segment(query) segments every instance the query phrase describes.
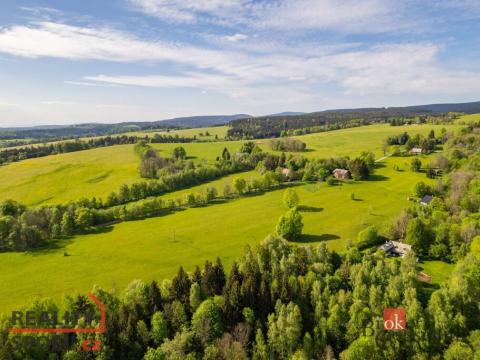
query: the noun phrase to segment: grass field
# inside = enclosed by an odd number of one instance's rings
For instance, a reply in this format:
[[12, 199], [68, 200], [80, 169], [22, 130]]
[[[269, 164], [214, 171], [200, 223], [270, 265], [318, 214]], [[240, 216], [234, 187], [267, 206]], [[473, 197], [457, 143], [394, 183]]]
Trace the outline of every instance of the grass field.
[[432, 277], [431, 283], [435, 285], [439, 285], [448, 279], [455, 265], [447, 263], [442, 261], [434, 260], [430, 260], [428, 261], [424, 261], [419, 264], [420, 270]]
[[[13, 199], [29, 205], [60, 203], [77, 199], [83, 196], [88, 198], [96, 196], [105, 198], [111, 191], [118, 190], [121, 184], [142, 181], [138, 171], [139, 159], [134, 154], [132, 145], [120, 145], [115, 146], [50, 156], [41, 158], [25, 160], [0, 167], [0, 200]], [[194, 157], [194, 161], [213, 161], [221, 152], [226, 145], [233, 146], [229, 143], [215, 142], [213, 143], [194, 143], [182, 144], [189, 156]], [[179, 144], [155, 144], [161, 155], [170, 157], [172, 150]], [[236, 143], [233, 147], [238, 150], [240, 143]]]
[[[118, 190], [121, 184], [141, 181], [138, 172], [139, 159], [134, 156], [132, 144], [50, 156], [42, 158], [25, 160], [0, 167], [0, 200], [13, 199], [29, 205], [52, 204], [75, 200], [81, 197], [106, 197], [113, 190]], [[363, 150], [373, 151], [378, 158], [383, 155], [382, 144], [387, 137], [407, 130], [411, 135], [418, 133], [426, 134], [432, 129], [439, 131], [444, 126], [418, 125], [395, 127], [387, 125], [368, 126], [302, 136], [298, 138], [307, 143], [308, 149], [303, 155], [309, 157], [357, 156]], [[233, 153], [237, 152], [243, 141], [228, 142], [188, 143], [182, 145], [195, 161], [213, 161], [221, 152], [225, 146]], [[170, 156], [172, 151], [179, 144], [154, 144], [163, 156]], [[269, 151], [267, 139], [257, 141], [262, 148]], [[446, 126], [446, 128], [454, 132], [459, 126]], [[220, 129], [224, 127], [202, 129]], [[190, 129], [196, 131], [201, 129]]]
[[[114, 287], [121, 291], [132, 279], [157, 280], [174, 275], [181, 263], [188, 270], [192, 270], [195, 265], [220, 257], [228, 270], [232, 261], [240, 255], [246, 245], [255, 245], [273, 231], [279, 217], [286, 211], [282, 202], [283, 190], [277, 190], [260, 195], [247, 197], [202, 208], [189, 209], [161, 217], [121, 223], [104, 229], [98, 234], [79, 235], [65, 241], [59, 248], [32, 253], [0, 253], [0, 269], [2, 286], [0, 290], [0, 312], [9, 311], [37, 296], [47, 296], [58, 300], [63, 294], [79, 291], [84, 293], [96, 283], [108, 289]], [[324, 183], [308, 184], [296, 187], [303, 205], [310, 207], [312, 211], [303, 212], [304, 224], [302, 243], [318, 243], [325, 240], [331, 249], [343, 250], [346, 238], [355, 240], [358, 231], [371, 224], [375, 224], [383, 233], [392, 217], [409, 204], [407, 197], [416, 181], [426, 180], [424, 173], [414, 173], [408, 170], [409, 158], [389, 158], [380, 163], [372, 182], [346, 182], [339, 186], [329, 186]], [[235, 176], [213, 182], [219, 188]], [[172, 198], [183, 196], [186, 190], [167, 195]], [[204, 185], [187, 190], [197, 193]], [[246, 177], [255, 176], [254, 171], [240, 175]], [[355, 193], [356, 201], [350, 199], [351, 192]], [[401, 171], [393, 170], [394, 165], [399, 166]], [[63, 257], [66, 250], [71, 256]]]
[[[156, 130], [135, 132], [131, 133], [127, 133], [127, 135], [134, 134], [140, 136], [149, 135], [147, 136], [152, 136], [157, 133], [163, 135], [174, 135], [178, 134], [179, 136], [188, 137], [192, 138], [192, 137], [196, 136], [198, 140], [215, 140], [216, 134], [219, 139], [224, 139], [227, 134], [228, 126], [216, 126], [216, 127], [184, 129], [167, 131], [160, 131]], [[210, 133], [207, 137], [206, 132]]]
[[480, 121], [480, 114], [470, 114], [468, 115], [464, 115], [455, 121], [458, 124], [467, 124], [470, 122], [476, 122]]

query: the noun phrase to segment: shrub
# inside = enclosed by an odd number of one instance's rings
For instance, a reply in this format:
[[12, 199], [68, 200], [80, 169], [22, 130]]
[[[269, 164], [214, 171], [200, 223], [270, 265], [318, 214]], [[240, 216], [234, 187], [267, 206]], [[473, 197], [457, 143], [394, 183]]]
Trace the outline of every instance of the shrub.
[[281, 216], [277, 225], [276, 229], [276, 233], [281, 236], [288, 240], [297, 240], [301, 234], [303, 227], [302, 216], [296, 208], [292, 208], [294, 209], [289, 210], [286, 215]]
[[359, 232], [357, 240], [357, 246], [360, 248], [365, 248], [373, 246], [378, 244], [379, 243], [379, 239], [378, 232], [375, 226], [372, 225]]

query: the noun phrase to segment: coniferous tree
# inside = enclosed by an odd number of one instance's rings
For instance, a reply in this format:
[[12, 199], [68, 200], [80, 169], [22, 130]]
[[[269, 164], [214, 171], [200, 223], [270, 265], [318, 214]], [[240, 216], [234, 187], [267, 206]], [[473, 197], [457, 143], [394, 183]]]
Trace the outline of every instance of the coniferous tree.
[[170, 294], [173, 300], [178, 300], [188, 308], [189, 304], [190, 291], [191, 281], [188, 275], [184, 270], [183, 267], [180, 267], [176, 277], [172, 278], [171, 290]]

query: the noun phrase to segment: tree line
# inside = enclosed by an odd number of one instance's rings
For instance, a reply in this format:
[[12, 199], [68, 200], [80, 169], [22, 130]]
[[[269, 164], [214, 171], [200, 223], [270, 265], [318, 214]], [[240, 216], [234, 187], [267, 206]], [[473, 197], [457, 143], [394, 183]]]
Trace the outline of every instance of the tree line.
[[380, 108], [376, 109], [366, 109], [335, 111], [328, 111], [289, 116], [270, 116], [242, 119], [231, 121], [227, 136], [234, 139], [249, 139], [279, 137], [283, 134], [294, 135], [300, 135], [305, 133], [326, 131], [367, 125], [375, 123], [389, 123], [392, 125], [402, 125], [406, 123], [451, 123], [454, 118], [452, 114], [448, 113], [433, 113], [419, 109], [397, 108]]
[[109, 146], [129, 144], [134, 144], [141, 140], [154, 143], [165, 143], [190, 142], [194, 139], [177, 136], [156, 134], [151, 139], [147, 136], [143, 137], [122, 135], [123, 136], [109, 136], [89, 139], [87, 140], [62, 141], [60, 142], [42, 145], [36, 145], [14, 148], [8, 148], [0, 151], [0, 164], [14, 162], [32, 158], [42, 157], [52, 155], [80, 151]]

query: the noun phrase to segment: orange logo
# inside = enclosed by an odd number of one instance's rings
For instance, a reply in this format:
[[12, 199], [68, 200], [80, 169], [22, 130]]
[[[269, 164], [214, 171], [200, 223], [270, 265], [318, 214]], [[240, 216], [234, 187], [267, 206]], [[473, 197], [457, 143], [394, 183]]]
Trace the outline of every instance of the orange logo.
[[406, 312], [404, 308], [386, 308], [383, 313], [384, 323], [384, 329], [388, 331], [400, 331], [406, 329]]

